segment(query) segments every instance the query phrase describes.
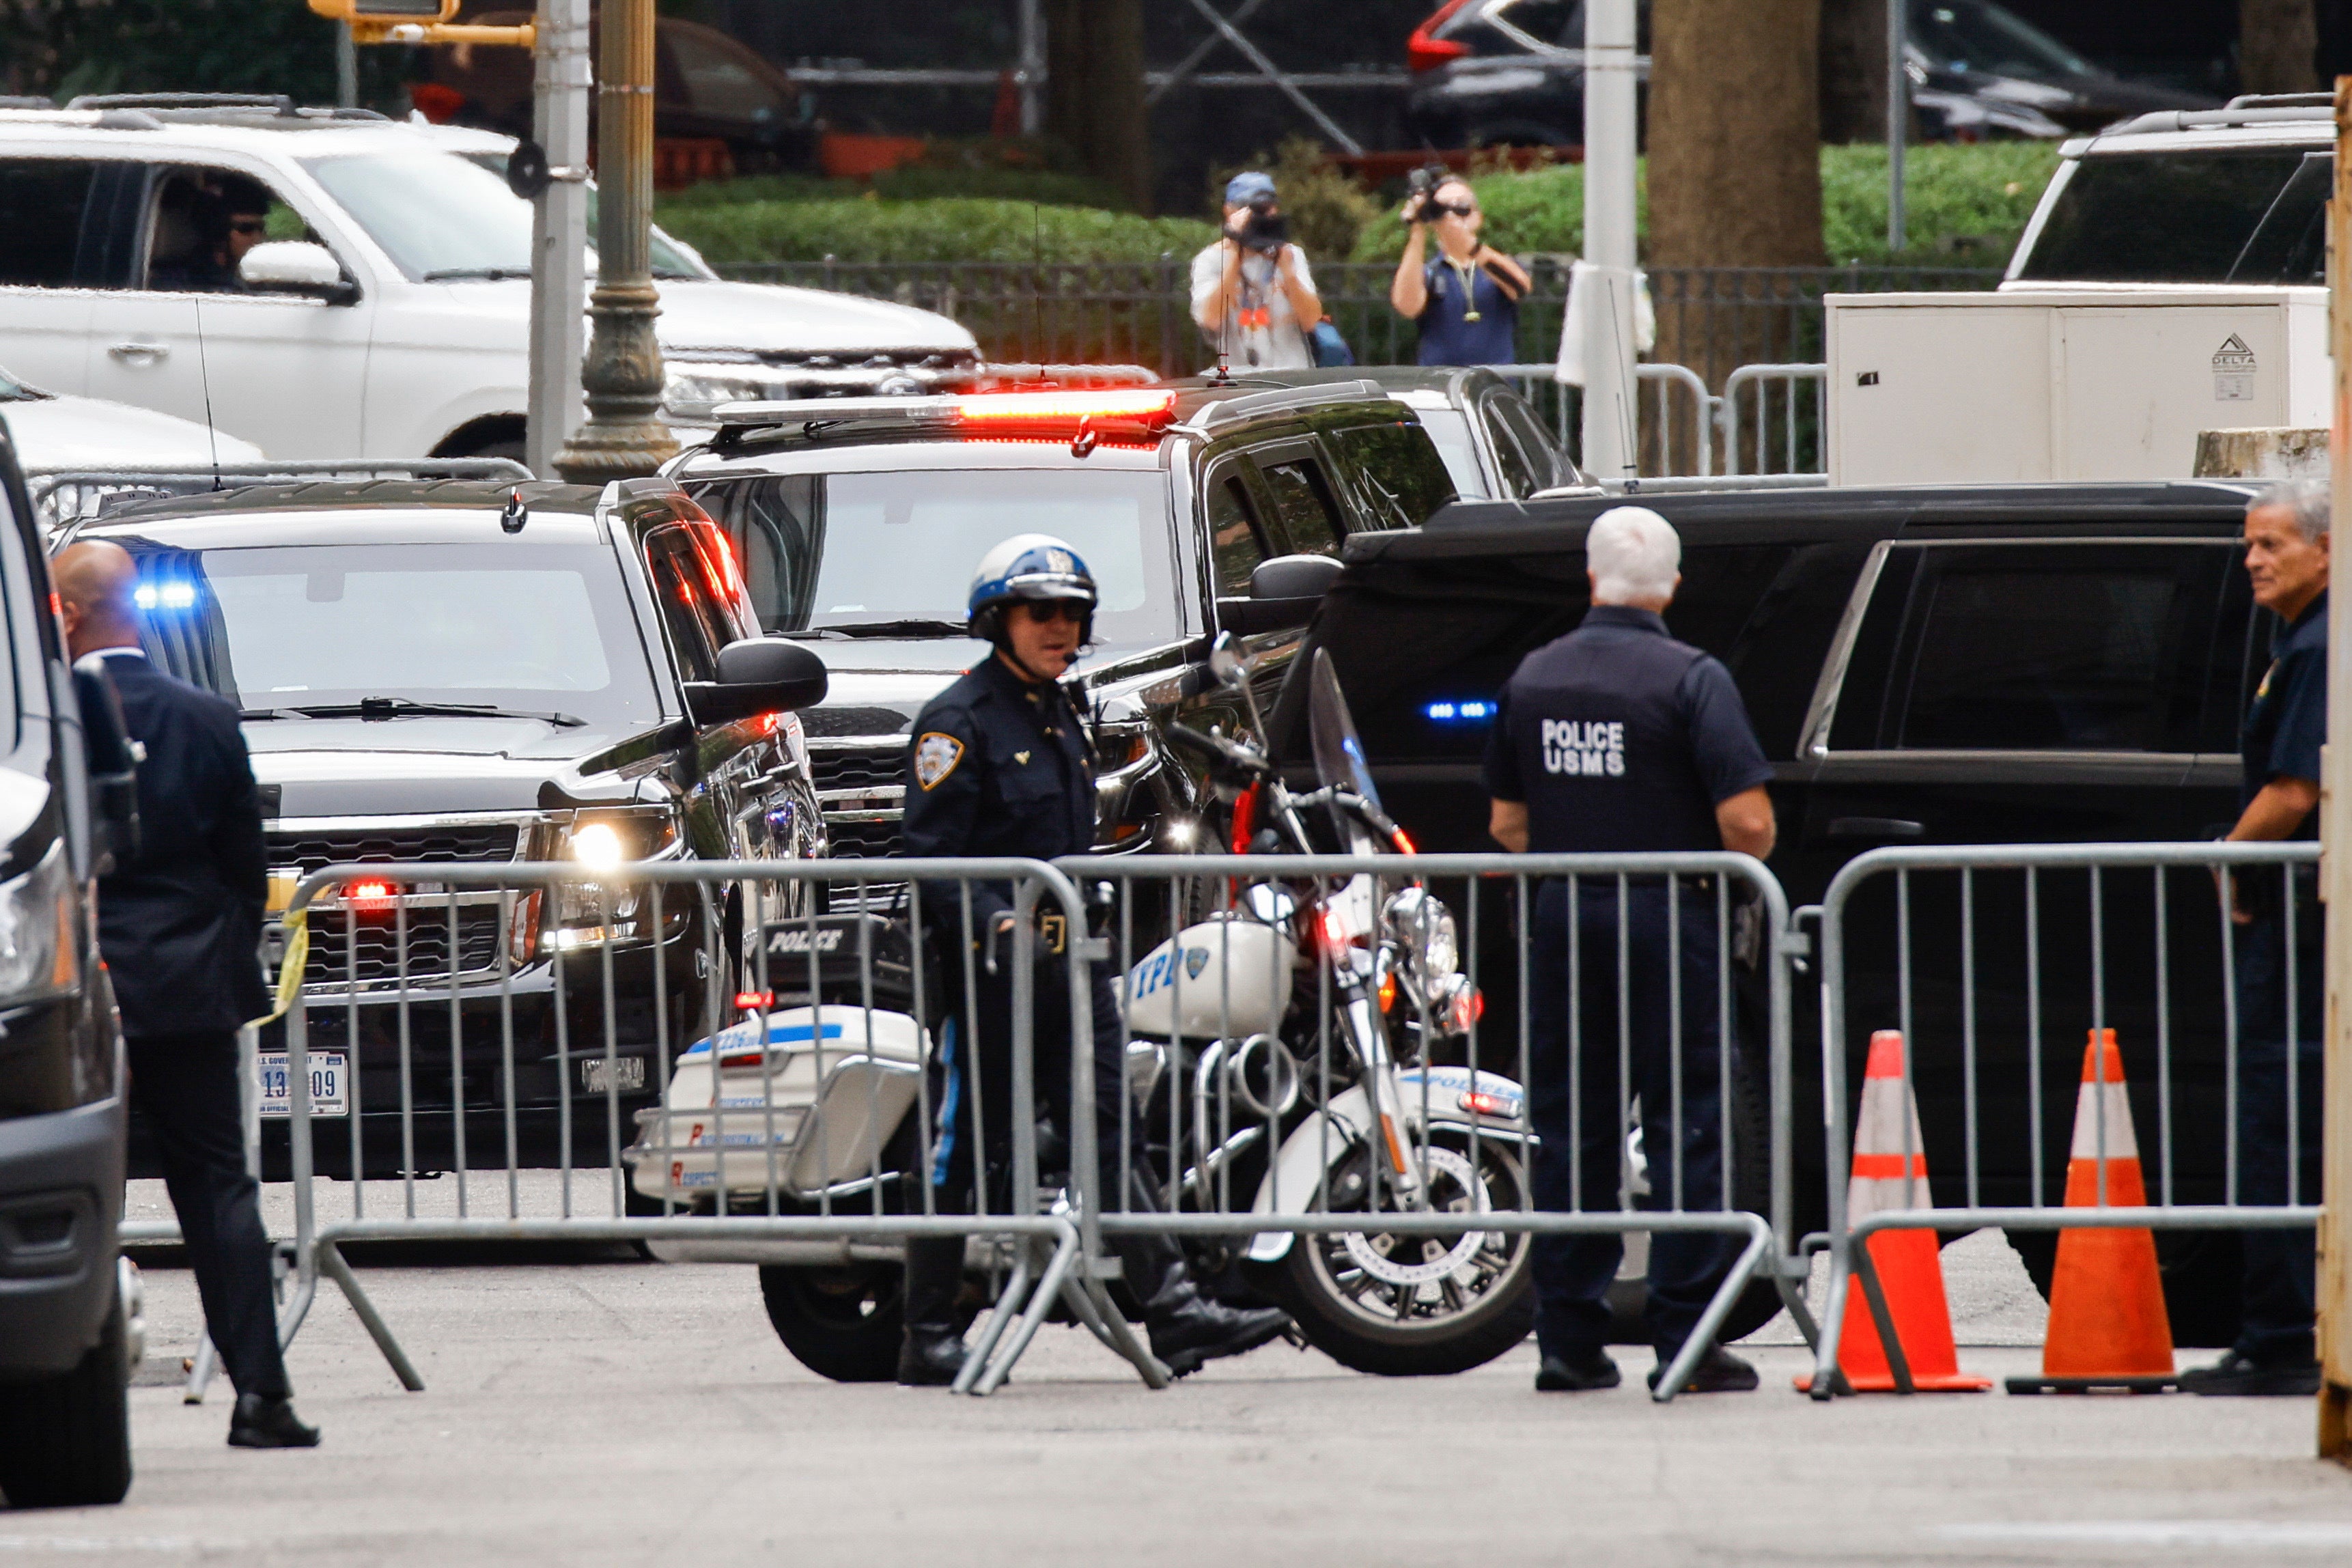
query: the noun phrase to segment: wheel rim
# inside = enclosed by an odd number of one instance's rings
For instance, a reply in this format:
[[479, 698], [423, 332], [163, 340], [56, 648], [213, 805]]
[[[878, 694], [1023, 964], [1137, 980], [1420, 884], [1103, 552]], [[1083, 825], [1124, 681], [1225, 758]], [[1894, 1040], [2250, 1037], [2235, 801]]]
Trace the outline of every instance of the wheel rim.
[[[1347, 1316], [1381, 1330], [1437, 1336], [1454, 1331], [1465, 1319], [1505, 1297], [1528, 1267], [1529, 1237], [1524, 1232], [1466, 1231], [1454, 1237], [1363, 1230], [1310, 1237], [1309, 1263], [1316, 1282]], [[1432, 1212], [1477, 1214], [1525, 1208], [1529, 1195], [1520, 1163], [1496, 1143], [1480, 1147], [1477, 1168], [1462, 1151], [1433, 1144], [1422, 1152]]]

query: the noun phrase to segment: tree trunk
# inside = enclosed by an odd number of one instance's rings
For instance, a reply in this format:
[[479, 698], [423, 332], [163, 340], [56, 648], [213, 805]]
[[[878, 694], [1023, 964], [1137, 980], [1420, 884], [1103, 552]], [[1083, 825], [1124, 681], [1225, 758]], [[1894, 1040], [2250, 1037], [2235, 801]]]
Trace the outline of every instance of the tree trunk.
[[1143, 82], [1144, 64], [1141, 0], [1047, 0], [1047, 132], [1078, 153], [1087, 172], [1116, 185], [1137, 211], [1149, 211], [1151, 179]]
[[2317, 21], [2314, 0], [2240, 0], [2240, 88], [2246, 93], [2282, 93], [2316, 90], [2321, 85], [2317, 66]]
[[[1777, 291], [1770, 276], [1692, 278], [1671, 268], [1811, 267], [1823, 261], [1820, 161], [1819, 41], [1822, 0], [1654, 0], [1647, 146], [1648, 256], [1659, 320], [1655, 360], [1687, 365], [1717, 390], [1732, 369], [1744, 363], [1799, 358], [1794, 345], [1770, 342], [1769, 324], [1785, 320], [1785, 310], [1765, 302]], [[1673, 449], [1687, 454], [1686, 413], [1671, 420]], [[1667, 427], [1654, 420], [1647, 463], [1658, 464]]]
[[1819, 63], [1822, 141], [1832, 143], [1879, 142], [1885, 140], [1886, 100], [1886, 0], [1822, 0]]

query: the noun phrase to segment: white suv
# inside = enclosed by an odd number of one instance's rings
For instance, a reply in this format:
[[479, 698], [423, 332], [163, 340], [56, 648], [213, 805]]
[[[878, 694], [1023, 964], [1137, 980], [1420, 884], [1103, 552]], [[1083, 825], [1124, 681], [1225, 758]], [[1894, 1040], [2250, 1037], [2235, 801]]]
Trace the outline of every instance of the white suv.
[[[162, 98], [0, 112], [0, 363], [41, 387], [123, 402], [215, 425], [280, 458], [521, 455], [532, 210], [500, 176], [512, 140], [494, 134], [391, 121], [363, 110], [299, 110], [290, 101]], [[720, 280], [691, 249], [656, 231], [653, 252], [672, 421], [692, 426], [718, 402], [861, 393], [929, 392], [968, 384], [979, 363], [971, 333], [940, 314], [845, 295]]]

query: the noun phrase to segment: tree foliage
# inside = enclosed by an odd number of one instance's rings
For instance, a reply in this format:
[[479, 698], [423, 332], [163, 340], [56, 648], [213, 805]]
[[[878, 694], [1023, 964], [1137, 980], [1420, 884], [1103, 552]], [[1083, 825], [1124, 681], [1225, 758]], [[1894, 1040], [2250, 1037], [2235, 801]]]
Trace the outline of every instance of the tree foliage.
[[[303, 103], [332, 103], [336, 89], [335, 47], [338, 26], [293, 0], [0, 0], [0, 49], [5, 52], [9, 92], [52, 95], [60, 102], [82, 93], [180, 91], [289, 93]], [[383, 107], [398, 99], [408, 51], [377, 47], [360, 51], [362, 100]]]

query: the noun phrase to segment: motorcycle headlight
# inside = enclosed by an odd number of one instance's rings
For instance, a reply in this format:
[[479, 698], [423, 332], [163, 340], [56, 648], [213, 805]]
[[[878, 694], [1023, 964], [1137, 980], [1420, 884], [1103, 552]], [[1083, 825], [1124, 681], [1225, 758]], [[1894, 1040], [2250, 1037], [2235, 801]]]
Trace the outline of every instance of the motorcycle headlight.
[[1447, 906], [1421, 888], [1407, 888], [1391, 896], [1382, 910], [1383, 926], [1389, 936], [1412, 961], [1419, 975], [1432, 981], [1454, 975], [1461, 969], [1456, 923]]
[[26, 873], [0, 884], [0, 1003], [11, 1004], [69, 989], [77, 978], [77, 946], [74, 936], [74, 906], [64, 844], [61, 838]]

